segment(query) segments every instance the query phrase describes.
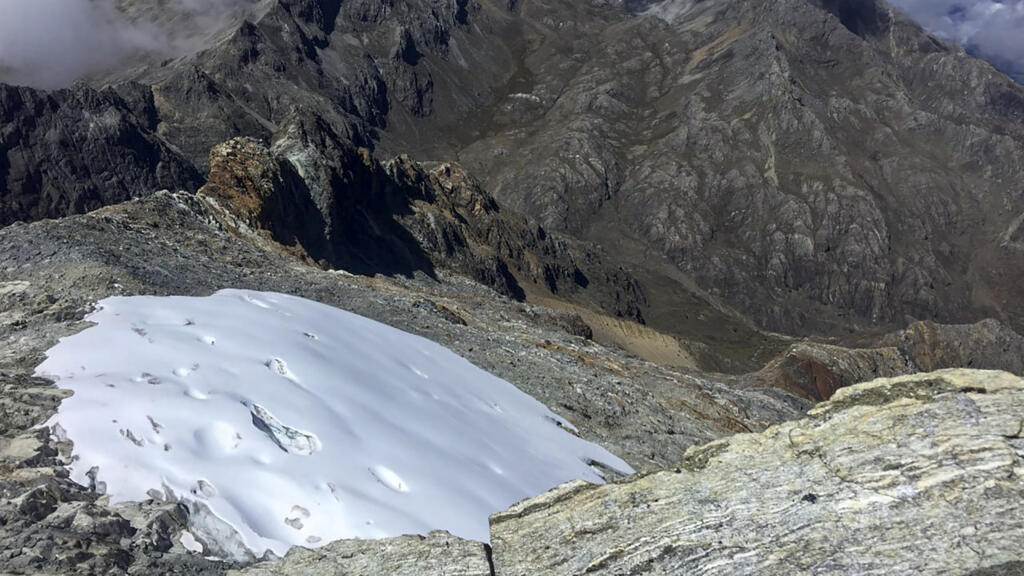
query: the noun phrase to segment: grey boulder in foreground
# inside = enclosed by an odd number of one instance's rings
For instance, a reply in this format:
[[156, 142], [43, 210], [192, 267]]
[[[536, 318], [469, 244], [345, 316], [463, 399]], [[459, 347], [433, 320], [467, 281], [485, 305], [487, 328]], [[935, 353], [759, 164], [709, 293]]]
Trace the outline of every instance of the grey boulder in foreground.
[[775, 426], [762, 433], [738, 435], [689, 450], [680, 467], [605, 486], [571, 483], [491, 517], [495, 573], [500, 576], [593, 574], [598, 575], [649, 574], [1024, 574], [1024, 380], [1005, 372], [952, 370], [873, 381], [844, 389], [800, 420]]

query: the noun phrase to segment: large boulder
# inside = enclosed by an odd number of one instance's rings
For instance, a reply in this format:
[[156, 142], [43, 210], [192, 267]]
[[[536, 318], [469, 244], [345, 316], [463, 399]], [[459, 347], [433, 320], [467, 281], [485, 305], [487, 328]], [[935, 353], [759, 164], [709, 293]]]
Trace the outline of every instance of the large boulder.
[[1024, 565], [1024, 425], [1024, 380], [1005, 372], [951, 370], [874, 381], [842, 389], [803, 419], [775, 426], [759, 434], [743, 434], [689, 450], [678, 467], [606, 486], [571, 483], [491, 517], [495, 574], [500, 576], [594, 574], [957, 574], [1020, 573]]

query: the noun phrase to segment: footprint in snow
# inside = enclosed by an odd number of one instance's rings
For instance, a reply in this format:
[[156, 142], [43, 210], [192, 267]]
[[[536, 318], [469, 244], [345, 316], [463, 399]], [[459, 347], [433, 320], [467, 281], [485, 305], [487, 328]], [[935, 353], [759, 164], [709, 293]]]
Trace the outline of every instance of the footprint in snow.
[[200, 496], [207, 498], [212, 498], [217, 496], [218, 492], [214, 485], [206, 480], [200, 479], [197, 483], [197, 487], [192, 489], [191, 491], [193, 495]]
[[145, 441], [135, 435], [131, 429], [120, 429], [120, 433], [122, 437], [133, 443], [136, 447], [142, 447], [145, 445]]
[[396, 473], [390, 469], [380, 464], [369, 469], [371, 473], [375, 478], [379, 482], [388, 488], [396, 492], [403, 493], [409, 492], [409, 488], [402, 478]]
[[242, 438], [239, 432], [228, 422], [215, 421], [207, 424], [193, 432], [193, 436], [201, 453], [207, 456], [219, 456], [236, 451], [240, 446]]
[[272, 309], [271, 305], [267, 304], [267, 303], [260, 300], [252, 297], [248, 295], [243, 295], [242, 297], [245, 301], [261, 308], [268, 309]]
[[141, 383], [145, 382], [151, 385], [157, 385], [161, 384], [161, 379], [154, 375], [147, 372], [143, 372], [137, 377], [133, 378], [133, 381], [137, 383]]
[[290, 371], [286, 363], [283, 359], [275, 357], [265, 362], [265, 366], [273, 372], [280, 376], [296, 383], [299, 383], [299, 379]]
[[184, 391], [185, 395], [197, 400], [206, 400], [210, 397], [207, 394], [194, 387], [189, 387]]
[[190, 368], [182, 367], [176, 368], [173, 372], [177, 377], [183, 378], [187, 377], [197, 370], [199, 369], [199, 364], [193, 364]]
[[304, 526], [302, 520], [310, 518], [310, 514], [309, 510], [301, 506], [296, 505], [291, 508], [291, 513], [285, 518], [284, 523], [296, 530], [301, 530]]

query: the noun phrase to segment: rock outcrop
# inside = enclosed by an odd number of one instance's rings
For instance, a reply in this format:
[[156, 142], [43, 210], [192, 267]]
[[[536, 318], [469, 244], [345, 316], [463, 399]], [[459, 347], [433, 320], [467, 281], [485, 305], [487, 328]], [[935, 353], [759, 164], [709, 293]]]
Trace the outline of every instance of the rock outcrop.
[[126, 84], [113, 89], [96, 90], [84, 85], [51, 93], [0, 85], [0, 227], [16, 221], [31, 221], [79, 213], [149, 194], [161, 188], [196, 189], [202, 180], [191, 163], [180, 156], [174, 148], [156, 134], [157, 117], [151, 93], [140, 85]]
[[492, 516], [493, 561], [498, 576], [596, 574], [785, 574], [822, 573], [979, 574], [1024, 568], [1024, 456], [1024, 380], [1003, 372], [952, 370], [869, 382], [840, 390], [831, 400], [813, 409], [805, 419], [778, 425], [758, 434], [739, 435], [689, 450], [677, 467], [604, 486], [569, 484]]
[[329, 157], [309, 149], [298, 150], [295, 140], [278, 140], [273, 149], [252, 138], [236, 138], [212, 148], [208, 181], [197, 194], [220, 216], [223, 226], [237, 234], [251, 235], [284, 248], [286, 252], [324, 267], [361, 273], [422, 274], [433, 276], [437, 267], [459, 272], [511, 298], [523, 300], [528, 290], [583, 302], [618, 317], [642, 322], [643, 292], [626, 268], [613, 264], [595, 247], [548, 232], [521, 215], [501, 210], [495, 200], [458, 165], [447, 163], [428, 168], [402, 156], [383, 163], [372, 158], [367, 149], [355, 150], [343, 142], [332, 142]]
[[343, 574], [347, 576], [492, 576], [489, 552], [482, 543], [458, 539], [444, 532], [434, 532], [426, 536], [409, 536], [380, 540], [360, 540], [338, 541], [316, 550], [294, 549], [280, 562], [267, 562], [239, 571], [229, 572], [227, 576], [316, 576], [326, 574]]
[[809, 340], [792, 345], [785, 353], [775, 358], [753, 376], [765, 386], [777, 387], [816, 401], [827, 400], [838, 390], [853, 384], [881, 377], [888, 377], [960, 367], [1008, 371], [1018, 375], [1024, 373], [1024, 338], [1000, 321], [989, 319], [970, 325], [947, 325], [930, 322], [916, 322], [904, 329], [874, 340], [867, 347], [847, 347], [826, 344]]

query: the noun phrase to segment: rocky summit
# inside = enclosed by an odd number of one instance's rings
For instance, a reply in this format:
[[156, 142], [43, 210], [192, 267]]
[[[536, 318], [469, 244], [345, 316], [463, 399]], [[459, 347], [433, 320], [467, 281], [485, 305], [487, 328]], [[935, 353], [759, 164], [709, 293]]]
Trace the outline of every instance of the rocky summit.
[[[983, 51], [933, 34], [884, 0], [165, 0], [96, 0], [63, 15], [0, 7], [0, 14], [29, 26], [61, 21], [76, 34], [39, 33], [94, 49], [72, 83], [9, 63], [0, 37], [0, 574], [600, 574], [1024, 574], [1024, 331], [1024, 87], [975, 55]], [[603, 447], [637, 472], [623, 478], [595, 461], [583, 461], [608, 484], [569, 482], [490, 516], [490, 543], [462, 540], [425, 523], [419, 534], [308, 542], [283, 556], [247, 548], [219, 554], [238, 534], [202, 502], [219, 496], [204, 478], [191, 494], [170, 494], [157, 485], [146, 501], [120, 502], [102, 467], [72, 476], [83, 455], [58, 422], [69, 389], [36, 370], [63, 337], [86, 333], [98, 303], [110, 297], [207, 296], [225, 289], [283, 293], [334, 306], [439, 343], [543, 404], [562, 431]], [[137, 374], [139, 386], [187, 376], [200, 367], [169, 365], [165, 374]], [[156, 447], [161, 424], [145, 439], [127, 427], [118, 441]], [[398, 507], [406, 485], [388, 468], [386, 495]], [[272, 512], [299, 531], [310, 509]], [[203, 444], [230, 453], [250, 432]], [[220, 366], [221, 386], [233, 386], [234, 366]], [[294, 413], [301, 414], [302, 383], [294, 377]], [[276, 420], [275, 429], [317, 438]], [[64, 79], [71, 63], [53, 63]]]

